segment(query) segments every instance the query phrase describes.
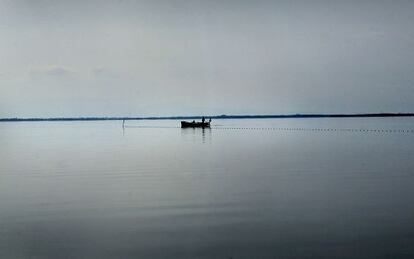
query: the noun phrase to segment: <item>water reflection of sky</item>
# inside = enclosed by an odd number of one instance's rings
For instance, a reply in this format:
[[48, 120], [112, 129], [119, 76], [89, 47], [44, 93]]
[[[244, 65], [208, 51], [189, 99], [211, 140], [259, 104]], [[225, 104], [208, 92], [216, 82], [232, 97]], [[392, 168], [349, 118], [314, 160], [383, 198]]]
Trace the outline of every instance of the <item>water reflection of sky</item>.
[[[402, 258], [413, 255], [413, 222], [414, 170], [413, 119], [300, 119], [296, 120], [213, 120], [211, 129], [181, 129], [178, 121], [127, 121], [123, 129], [122, 122], [62, 122], [0, 123], [0, 258], [56, 258], [64, 256], [74, 258], [304, 258], [311, 256], [318, 258], [384, 258], [390, 255], [394, 258]], [[390, 131], [358, 131], [361, 129], [382, 129]], [[336, 131], [331, 129], [359, 129], [354, 131]]]

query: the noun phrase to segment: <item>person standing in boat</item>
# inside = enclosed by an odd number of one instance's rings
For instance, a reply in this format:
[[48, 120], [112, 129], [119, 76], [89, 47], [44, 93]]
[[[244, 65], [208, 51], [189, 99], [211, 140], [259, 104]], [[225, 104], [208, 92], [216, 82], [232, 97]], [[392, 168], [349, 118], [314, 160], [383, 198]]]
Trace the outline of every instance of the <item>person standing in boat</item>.
[[205, 117], [203, 115], [202, 119], [202, 123], [206, 122], [205, 121]]

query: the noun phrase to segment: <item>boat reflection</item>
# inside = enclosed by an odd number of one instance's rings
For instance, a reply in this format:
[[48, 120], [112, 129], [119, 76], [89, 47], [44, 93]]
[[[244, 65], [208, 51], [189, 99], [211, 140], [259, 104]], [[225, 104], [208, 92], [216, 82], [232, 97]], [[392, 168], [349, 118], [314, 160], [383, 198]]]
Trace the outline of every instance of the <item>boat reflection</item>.
[[211, 132], [211, 128], [207, 127], [209, 128], [181, 128], [181, 135], [183, 140], [189, 142], [200, 143], [200, 142], [204, 144], [207, 143], [211, 143], [211, 139], [212, 134]]

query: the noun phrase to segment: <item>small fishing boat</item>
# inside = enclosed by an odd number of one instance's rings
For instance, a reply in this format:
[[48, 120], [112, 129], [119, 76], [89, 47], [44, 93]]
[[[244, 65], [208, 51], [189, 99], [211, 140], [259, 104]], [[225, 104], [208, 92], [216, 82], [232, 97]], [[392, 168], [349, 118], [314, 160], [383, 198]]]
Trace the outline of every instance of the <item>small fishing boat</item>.
[[181, 121], [181, 128], [193, 128], [197, 127], [204, 128], [209, 128], [210, 126], [210, 122], [198, 122], [192, 121], [194, 122]]

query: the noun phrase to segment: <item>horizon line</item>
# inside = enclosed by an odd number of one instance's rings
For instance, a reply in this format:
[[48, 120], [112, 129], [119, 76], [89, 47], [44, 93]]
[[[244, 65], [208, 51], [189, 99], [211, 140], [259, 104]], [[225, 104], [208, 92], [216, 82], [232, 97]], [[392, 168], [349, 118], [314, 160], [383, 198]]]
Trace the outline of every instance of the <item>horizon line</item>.
[[187, 119], [200, 119], [203, 117], [214, 119], [245, 119], [264, 118], [262, 119], [271, 118], [335, 118], [358, 117], [414, 117], [414, 113], [408, 113], [340, 113], [328, 114], [320, 113], [322, 114], [314, 113], [308, 114], [304, 113], [290, 114], [273, 114], [269, 115], [257, 114], [228, 115], [224, 114], [220, 115], [192, 115], [184, 116], [186, 115], [168, 116], [90, 116], [68, 117], [16, 117], [0, 118], [0, 122], [15, 121], [78, 121], [117, 120], [165, 120], [172, 119], [170, 120]]

